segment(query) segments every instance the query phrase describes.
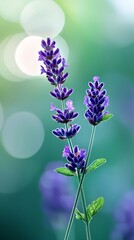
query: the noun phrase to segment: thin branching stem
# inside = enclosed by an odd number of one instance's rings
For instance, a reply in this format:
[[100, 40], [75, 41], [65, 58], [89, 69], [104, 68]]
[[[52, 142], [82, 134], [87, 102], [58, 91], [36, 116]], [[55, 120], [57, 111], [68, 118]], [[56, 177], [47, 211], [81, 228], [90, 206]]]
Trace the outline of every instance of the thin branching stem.
[[[64, 240], [68, 240], [68, 239], [70, 232], [73, 221], [75, 211], [75, 207], [76, 208], [79, 197], [79, 195], [81, 190], [82, 184], [85, 176], [85, 172], [87, 171], [82, 171], [84, 172], [83, 173], [78, 187], [74, 203], [70, 217], [66, 231], [65, 235]], [[90, 158], [93, 145], [94, 138], [95, 134], [95, 125], [94, 127], [93, 125], [92, 130], [89, 143], [88, 149], [86, 162], [85, 169], [86, 170], [86, 166], [87, 166]]]
[[[85, 216], [86, 225], [85, 223], [86, 227], [86, 234], [87, 240], [91, 240], [90, 237], [90, 231], [88, 223], [88, 218], [86, 208], [87, 207], [86, 204], [86, 202], [84, 190], [82, 185], [81, 190], [81, 197], [83, 209]], [[68, 145], [69, 145], [72, 152], [73, 152], [73, 144], [71, 139], [69, 138], [66, 140], [68, 141]], [[77, 169], [78, 176], [78, 180], [80, 184], [80, 174], [79, 169]], [[64, 110], [65, 106], [65, 104], [63, 100], [62, 102], [62, 110]], [[68, 125], [66, 122], [65, 127], [67, 131], [68, 129]]]

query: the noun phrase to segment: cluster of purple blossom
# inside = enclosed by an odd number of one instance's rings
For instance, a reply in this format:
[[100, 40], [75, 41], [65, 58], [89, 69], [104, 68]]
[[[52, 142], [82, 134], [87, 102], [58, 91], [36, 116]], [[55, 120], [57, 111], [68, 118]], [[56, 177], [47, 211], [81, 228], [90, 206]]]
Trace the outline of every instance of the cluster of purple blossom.
[[56, 162], [56, 161], [48, 164], [40, 180], [40, 185], [39, 185], [41, 193], [41, 199], [43, 212], [47, 215], [47, 218], [54, 229], [58, 230], [64, 228], [65, 225], [69, 218], [70, 212], [71, 214], [71, 209], [73, 205], [74, 197], [74, 190], [71, 184], [70, 183], [70, 179], [62, 176], [62, 175], [56, 173], [53, 169], [57, 168], [61, 162]]
[[103, 116], [109, 112], [104, 112], [105, 108], [109, 105], [108, 104], [109, 99], [107, 95], [106, 97], [106, 90], [103, 90], [104, 83], [99, 83], [100, 78], [98, 76], [94, 76], [96, 77], [93, 77], [94, 83], [90, 82], [88, 84], [90, 88], [86, 91], [86, 95], [84, 101], [85, 104], [87, 108], [87, 111], [85, 112], [85, 116], [88, 121], [93, 125], [97, 125], [102, 119]]
[[111, 236], [111, 240], [134, 240], [134, 191], [129, 191], [131, 192], [127, 192], [123, 199], [121, 201], [118, 207], [115, 212], [115, 221], [116, 225], [114, 230]]
[[[51, 96], [57, 99], [62, 101], [69, 97], [73, 92], [73, 88], [69, 89], [63, 86], [68, 76], [68, 72], [65, 72], [65, 68], [67, 67], [66, 60], [61, 57], [59, 48], [56, 48], [55, 41], [53, 41], [49, 38], [48, 37], [46, 41], [42, 39], [41, 45], [43, 50], [39, 51], [39, 59], [42, 63], [41, 68], [41, 74], [45, 74], [48, 80], [54, 87], [53, 91], [50, 92]], [[85, 118], [94, 126], [101, 122], [102, 118], [106, 114], [105, 109], [108, 105], [108, 98], [106, 95], [106, 90], [103, 90], [104, 83], [99, 83], [100, 78], [96, 75], [93, 79], [94, 83], [89, 82], [89, 89], [87, 90], [84, 102], [87, 108], [85, 114]], [[66, 139], [68, 140], [76, 135], [79, 131], [81, 127], [77, 124], [70, 124], [68, 127], [68, 123], [72, 122], [78, 115], [78, 113], [74, 111], [73, 102], [70, 100], [66, 100], [66, 107], [63, 107], [62, 110], [56, 108], [54, 104], [51, 104], [51, 111], [55, 111], [57, 114], [52, 115], [52, 119], [57, 122], [65, 125], [64, 128], [57, 128], [51, 132], [58, 138], [63, 140]], [[85, 149], [79, 150], [78, 146], [72, 147], [66, 146], [63, 152], [63, 156], [67, 158], [68, 163], [64, 165], [72, 171], [83, 170], [86, 162], [86, 153]]]

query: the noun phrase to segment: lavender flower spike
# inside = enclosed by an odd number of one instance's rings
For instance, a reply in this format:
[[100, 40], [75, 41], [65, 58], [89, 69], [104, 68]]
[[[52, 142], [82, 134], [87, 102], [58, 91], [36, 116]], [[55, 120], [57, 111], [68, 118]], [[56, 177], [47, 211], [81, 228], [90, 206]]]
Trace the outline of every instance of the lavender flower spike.
[[89, 122], [90, 124], [95, 125], [99, 124], [101, 121], [103, 116], [109, 112], [104, 112], [105, 108], [109, 105], [108, 104], [109, 99], [107, 95], [106, 97], [106, 90], [102, 90], [104, 85], [104, 84], [102, 81], [101, 83], [99, 82], [100, 78], [97, 76], [95, 76], [93, 77], [94, 83], [90, 82], [88, 84], [90, 88], [86, 91], [86, 95], [84, 101], [85, 106], [86, 104], [87, 110], [85, 113], [85, 117]]
[[55, 121], [59, 123], [59, 122], [62, 123], [67, 123], [71, 121], [78, 116], [78, 115], [77, 111], [75, 114], [74, 111], [73, 102], [70, 100], [69, 100], [66, 102], [67, 108], [66, 107], [63, 111], [59, 109], [58, 109], [53, 105], [55, 104], [51, 104], [51, 109], [50, 109], [51, 111], [55, 110], [57, 114], [56, 115], [52, 115], [52, 117]]
[[76, 134], [77, 133], [79, 132], [80, 128], [80, 126], [76, 124], [72, 125], [69, 126], [71, 127], [67, 130], [63, 128], [58, 128], [52, 131], [53, 134], [58, 138], [63, 140], [66, 139], [74, 137]]
[[84, 149], [79, 150], [78, 146], [76, 145], [73, 149], [73, 151], [71, 151], [69, 146], [68, 145], [64, 148], [63, 153], [63, 157], [67, 157], [66, 158], [68, 162], [69, 163], [65, 164], [66, 167], [72, 171], [76, 172], [76, 169], [80, 169], [81, 171], [81, 173], [84, 168], [86, 160], [85, 161], [86, 155], [86, 150]]
[[39, 51], [39, 56], [38, 60], [41, 61], [42, 61], [43, 65], [41, 65], [41, 74], [45, 74], [48, 80], [52, 85], [57, 86], [60, 84], [64, 83], [67, 77], [68, 77], [68, 72], [64, 73], [65, 68], [67, 67], [66, 62], [64, 58], [61, 58], [60, 51], [57, 47], [55, 50], [55, 41], [51, 41], [50, 38], [47, 38], [47, 40], [42, 40], [41, 45], [43, 49], [44, 50]]

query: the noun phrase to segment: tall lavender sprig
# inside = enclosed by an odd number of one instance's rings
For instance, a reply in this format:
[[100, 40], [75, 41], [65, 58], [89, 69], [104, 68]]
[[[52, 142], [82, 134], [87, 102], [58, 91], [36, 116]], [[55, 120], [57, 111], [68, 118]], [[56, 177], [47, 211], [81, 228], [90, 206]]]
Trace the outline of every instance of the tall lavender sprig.
[[[49, 82], [53, 85], [54, 85], [54, 90], [50, 92], [51, 96], [57, 99], [62, 101], [62, 110], [56, 108], [54, 104], [52, 102], [50, 111], [54, 111], [57, 113], [54, 115], [52, 115], [52, 119], [57, 122], [59, 123], [63, 123], [65, 126], [65, 128], [58, 128], [52, 131], [53, 134], [58, 138], [62, 140], [67, 139], [70, 146], [70, 151], [67, 157], [67, 160], [69, 163], [65, 164], [66, 168], [78, 173], [79, 180], [80, 182], [80, 173], [81, 172], [78, 172], [83, 170], [85, 165], [85, 150], [79, 150], [78, 146], [74, 147], [74, 150], [72, 144], [72, 143], [70, 139], [76, 135], [79, 131], [80, 130], [80, 126], [76, 124], [70, 124], [70, 126], [68, 126], [69, 121], [70, 122], [78, 116], [78, 112], [74, 112], [73, 102], [70, 100], [67, 101], [66, 104], [67, 107], [65, 108], [63, 103], [64, 99], [68, 98], [72, 93], [74, 89], [69, 89], [63, 86], [63, 82], [64, 84], [69, 73], [64, 73], [65, 68], [67, 67], [66, 62], [64, 58], [61, 58], [60, 51], [58, 48], [55, 51], [55, 42], [50, 40], [50, 38], [49, 37], [46, 41], [44, 40], [43, 39], [41, 44], [43, 48], [43, 51], [39, 51], [39, 61], [43, 61], [43, 65], [41, 65], [41, 74], [45, 74]], [[85, 214], [86, 215], [86, 205], [84, 193], [83, 189], [81, 190], [83, 206]], [[87, 231], [87, 239], [90, 239], [88, 228], [88, 224], [86, 225]], [[68, 161], [72, 156], [72, 160]], [[86, 221], [87, 221], [87, 217], [86, 216]]]
[[[52, 115], [52, 119], [57, 122], [64, 124], [65, 128], [57, 128], [51, 132], [58, 138], [63, 140], [67, 139], [69, 145], [64, 148], [63, 155], [67, 159], [68, 163], [65, 164], [65, 168], [58, 169], [57, 172], [61, 173], [64, 175], [74, 176], [73, 175], [77, 176], [79, 180], [79, 184], [74, 204], [65, 236], [64, 240], [67, 240], [70, 232], [71, 227], [73, 220], [75, 210], [76, 212], [76, 218], [83, 220], [86, 224], [86, 231], [88, 240], [90, 239], [90, 234], [89, 230], [88, 225], [91, 220], [93, 215], [101, 208], [104, 202], [103, 198], [99, 198], [86, 208], [86, 203], [82, 184], [86, 173], [90, 172], [90, 169], [94, 170], [105, 162], [105, 159], [98, 159], [94, 162], [88, 166], [88, 163], [90, 158], [95, 132], [95, 127], [102, 121], [109, 119], [112, 115], [105, 111], [108, 104], [108, 98], [106, 95], [106, 90], [102, 90], [104, 84], [99, 82], [99, 76], [93, 77], [94, 83], [90, 82], [89, 85], [90, 89], [87, 90], [86, 95], [84, 102], [87, 108], [85, 115], [86, 118], [93, 127], [89, 144], [87, 155], [84, 149], [79, 150], [78, 146], [73, 147], [72, 143], [71, 138], [75, 136], [80, 129], [80, 126], [76, 124], [71, 124], [68, 126], [69, 123], [79, 115], [74, 112], [73, 102], [69, 99], [66, 103], [67, 108], [65, 106], [64, 99], [68, 98], [72, 93], [74, 89], [69, 89], [63, 86], [68, 76], [68, 73], [64, 71], [67, 66], [65, 59], [61, 58], [60, 51], [57, 47], [55, 50], [55, 42], [50, 40], [50, 37], [46, 41], [42, 39], [42, 43], [43, 51], [39, 51], [39, 61], [43, 61], [43, 65], [41, 65], [41, 74], [45, 74], [49, 82], [54, 86], [54, 90], [50, 92], [51, 96], [57, 99], [62, 101], [62, 110], [55, 107], [54, 104], [51, 104], [51, 110], [56, 112], [56, 114]], [[80, 192], [81, 192], [84, 214], [80, 213], [76, 208]], [[64, 170], [68, 168], [68, 171]]]

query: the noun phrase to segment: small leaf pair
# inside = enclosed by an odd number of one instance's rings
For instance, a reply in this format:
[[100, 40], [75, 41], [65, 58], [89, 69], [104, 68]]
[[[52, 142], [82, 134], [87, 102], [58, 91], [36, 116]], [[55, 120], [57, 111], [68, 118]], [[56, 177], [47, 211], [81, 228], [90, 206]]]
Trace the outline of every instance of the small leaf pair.
[[90, 204], [88, 205], [87, 210], [88, 222], [90, 222], [93, 216], [97, 213], [98, 213], [98, 212], [102, 207], [104, 204], [104, 198], [102, 197], [100, 197], [94, 201]]
[[[99, 198], [92, 202], [92, 203], [88, 205], [87, 210], [87, 214], [88, 222], [89, 222], [91, 221], [93, 216], [101, 209], [104, 204], [104, 199], [103, 197], [99, 197]], [[75, 212], [76, 218], [76, 219], [81, 220], [85, 222], [86, 222], [86, 219], [84, 214], [82, 213], [76, 208]]]
[[[86, 173], [88, 173], [94, 170], [99, 167], [105, 163], [106, 163], [106, 159], [105, 158], [101, 158], [96, 160], [88, 166], [86, 170]], [[76, 172], [74, 172], [69, 169], [65, 167], [59, 167], [61, 168], [56, 168], [55, 171], [56, 172], [63, 175], [68, 176], [76, 176]]]

